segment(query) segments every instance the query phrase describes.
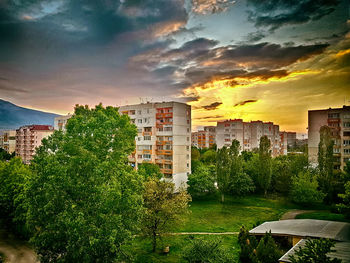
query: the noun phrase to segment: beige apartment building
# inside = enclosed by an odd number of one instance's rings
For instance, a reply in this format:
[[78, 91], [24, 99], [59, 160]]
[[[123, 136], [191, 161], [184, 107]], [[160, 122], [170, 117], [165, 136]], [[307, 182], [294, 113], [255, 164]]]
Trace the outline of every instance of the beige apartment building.
[[271, 150], [272, 156], [276, 156], [287, 153], [284, 150], [284, 146], [282, 145], [280, 132], [279, 129], [279, 125], [276, 125], [271, 122], [253, 121], [249, 122], [245, 122], [241, 119], [236, 119], [232, 120], [228, 120], [222, 121], [217, 123], [216, 132], [216, 139], [217, 147], [221, 148], [225, 146], [229, 147], [234, 139], [240, 141], [241, 151], [251, 151], [255, 149], [259, 148], [260, 140], [261, 136], [267, 136], [271, 143]]
[[160, 103], [146, 103], [122, 106], [119, 109], [120, 114], [128, 114], [132, 121], [137, 127], [138, 133], [136, 137], [136, 150], [129, 158], [129, 162], [137, 169], [138, 165], [145, 162], [154, 163], [158, 165], [165, 178], [170, 179], [175, 183], [176, 188], [186, 184], [188, 175], [191, 170], [191, 106], [183, 103], [173, 102], [164, 102]]
[[15, 152], [16, 142], [16, 137], [15, 139], [16, 134], [16, 130], [4, 130], [3, 132], [2, 130], [1, 143], [1, 148], [2, 148], [7, 151], [7, 152], [11, 154], [11, 153]]
[[332, 108], [320, 110], [308, 110], [308, 150], [309, 160], [312, 165], [317, 165], [318, 151], [318, 145], [320, 141], [320, 134], [319, 132], [321, 127], [326, 125], [332, 129], [332, 135], [334, 142], [335, 169], [343, 169], [346, 162], [350, 160], [350, 106], [343, 106], [343, 108]]
[[16, 156], [19, 156], [25, 164], [29, 164], [33, 157], [35, 153], [35, 149], [41, 145], [42, 139], [49, 137], [54, 131], [53, 127], [50, 125], [27, 125], [23, 126], [16, 130], [16, 137], [15, 135], [16, 141]]
[[200, 130], [196, 132], [192, 132], [191, 138], [192, 144], [192, 146], [202, 149], [205, 148], [209, 148], [216, 144], [216, 127], [214, 126], [204, 126], [203, 130]]
[[68, 114], [69, 115], [55, 117], [54, 122], [54, 129], [60, 131], [65, 131], [66, 128], [65, 127], [69, 118], [71, 118], [72, 115]]

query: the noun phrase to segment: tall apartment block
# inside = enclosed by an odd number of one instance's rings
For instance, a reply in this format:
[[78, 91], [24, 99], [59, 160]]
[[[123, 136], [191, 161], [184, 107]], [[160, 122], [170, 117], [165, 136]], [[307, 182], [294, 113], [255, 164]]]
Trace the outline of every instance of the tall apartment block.
[[154, 163], [158, 165], [165, 178], [172, 180], [177, 188], [186, 183], [187, 177], [191, 170], [191, 106], [183, 103], [173, 102], [164, 102], [160, 103], [146, 103], [134, 105], [121, 106], [118, 111], [122, 114], [128, 114], [132, 121], [137, 127], [138, 134], [136, 138], [136, 150], [129, 158], [129, 162], [137, 169], [138, 165], [142, 163]]
[[273, 156], [283, 154], [283, 150], [281, 148], [281, 139], [279, 130], [279, 126], [274, 124], [271, 122], [253, 121], [249, 122], [245, 122], [241, 119], [236, 119], [232, 120], [228, 120], [222, 121], [217, 123], [216, 132], [216, 139], [217, 147], [221, 148], [225, 146], [229, 147], [234, 139], [240, 141], [241, 151], [250, 151], [256, 148], [259, 148], [260, 140], [261, 137], [266, 135], [269, 139], [271, 143], [271, 152]]
[[11, 153], [15, 152], [16, 142], [16, 137], [15, 139], [16, 134], [16, 130], [4, 130], [2, 133], [2, 145], [1, 147], [9, 153], [11, 154]]
[[216, 127], [214, 126], [204, 126], [203, 130], [200, 130], [196, 132], [192, 132], [191, 140], [192, 142], [192, 146], [194, 146], [201, 149], [205, 148], [209, 148], [216, 144]]
[[343, 169], [346, 162], [350, 160], [350, 106], [343, 106], [343, 108], [332, 108], [320, 110], [308, 110], [308, 151], [309, 159], [310, 163], [315, 165], [317, 164], [318, 150], [318, 145], [320, 141], [320, 134], [319, 132], [321, 127], [326, 125], [332, 129], [332, 135], [334, 142], [335, 169]]
[[51, 125], [27, 125], [23, 126], [16, 130], [16, 156], [19, 156], [25, 164], [29, 164], [33, 157], [35, 153], [35, 149], [41, 145], [42, 139], [46, 138], [51, 135], [55, 131]]
[[57, 130], [61, 131], [65, 131], [65, 127], [69, 118], [71, 118], [72, 115], [69, 114], [65, 116], [61, 116], [55, 117], [54, 122], [54, 129]]

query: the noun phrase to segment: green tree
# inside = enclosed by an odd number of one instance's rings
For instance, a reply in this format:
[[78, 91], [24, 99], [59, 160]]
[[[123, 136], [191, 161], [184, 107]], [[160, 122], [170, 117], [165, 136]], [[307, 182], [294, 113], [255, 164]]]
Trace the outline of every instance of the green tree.
[[7, 160], [9, 160], [13, 158], [14, 156], [15, 158], [15, 152], [14, 152], [11, 154], [7, 152], [7, 151], [2, 148], [0, 148], [0, 161]]
[[30, 240], [40, 258], [40, 262], [113, 262], [126, 256], [125, 245], [138, 229], [142, 211], [142, 178], [127, 164], [127, 157], [134, 149], [134, 139], [136, 135], [136, 127], [130, 121], [127, 115], [119, 115], [117, 107], [104, 107], [100, 104], [90, 110], [87, 106], [76, 106], [74, 115], [69, 119], [64, 133], [57, 131], [47, 139], [42, 141], [42, 146], [38, 148], [32, 164], [32, 169], [35, 174], [29, 181], [26, 195], [28, 204], [27, 222], [34, 235]]
[[216, 162], [216, 155], [217, 155], [216, 151], [212, 149], [208, 149], [208, 150], [204, 152], [200, 158], [201, 161], [205, 164], [215, 164]]
[[348, 181], [345, 185], [345, 193], [341, 194], [339, 194], [339, 197], [342, 198], [342, 203], [337, 205], [340, 209], [343, 214], [348, 218], [350, 218], [350, 181]]
[[240, 255], [239, 253], [240, 262], [249, 263], [256, 263], [257, 261], [256, 248], [258, 244], [256, 239], [255, 236], [253, 236], [249, 235], [249, 231], [243, 226], [242, 226], [239, 233], [238, 238], [238, 242], [240, 246]]
[[259, 168], [257, 180], [260, 187], [263, 191], [265, 196], [267, 195], [267, 191], [270, 186], [271, 180], [271, 173], [272, 175], [271, 166], [271, 154], [270, 149], [271, 143], [267, 136], [262, 136], [260, 140], [259, 151]]
[[31, 175], [29, 167], [23, 164], [20, 158], [16, 157], [7, 162], [0, 161], [0, 216], [4, 221], [7, 227], [19, 234], [26, 237], [28, 234], [25, 227], [25, 215], [26, 213], [24, 195], [26, 184]]
[[216, 169], [217, 181], [217, 185], [219, 190], [221, 194], [221, 202], [225, 202], [225, 194], [231, 193], [230, 192], [231, 188], [230, 171], [230, 161], [229, 150], [224, 145], [224, 147], [218, 150], [217, 155]]
[[313, 175], [308, 171], [306, 172], [302, 172], [297, 176], [292, 178], [292, 183], [290, 195], [293, 202], [308, 205], [318, 202], [322, 202], [324, 195], [321, 191], [318, 190], [318, 183], [316, 178], [317, 177]]
[[331, 259], [327, 254], [335, 251], [331, 249], [335, 244], [335, 242], [331, 240], [327, 239], [307, 239], [304, 247], [300, 247], [295, 251], [295, 255], [290, 255], [289, 260], [293, 263], [316, 263], [314, 262], [321, 263], [341, 263], [341, 260], [336, 258]]
[[138, 172], [143, 178], [147, 180], [150, 177], [161, 179], [163, 176], [158, 165], [150, 163], [143, 163], [138, 165]]
[[267, 232], [261, 239], [256, 249], [257, 258], [259, 263], [278, 263], [278, 260], [282, 255], [281, 251], [278, 248], [274, 240], [271, 235], [271, 233]]
[[200, 158], [200, 154], [199, 150], [195, 147], [192, 146], [191, 149], [191, 160], [199, 160]]
[[157, 239], [161, 234], [166, 232], [175, 225], [181, 223], [184, 219], [184, 215], [189, 212], [187, 203], [191, 201], [190, 195], [185, 190], [181, 189], [174, 193], [175, 188], [173, 183], [165, 181], [161, 181], [150, 177], [149, 179], [144, 185], [144, 203], [145, 213], [142, 221], [143, 233], [152, 239], [152, 251], [155, 252], [157, 245]]
[[287, 156], [281, 156], [273, 159], [272, 160], [272, 183], [271, 183], [273, 190], [279, 193], [286, 195], [289, 193], [291, 185], [292, 179], [291, 163], [288, 158]]
[[189, 175], [187, 184], [189, 185], [188, 190], [189, 194], [193, 197], [198, 197], [215, 193], [216, 191], [215, 183], [216, 179], [215, 170], [215, 166], [211, 165], [212, 166], [207, 166], [203, 164], [200, 164], [195, 171], [195, 172], [190, 175]]
[[191, 243], [185, 250], [183, 255], [183, 259], [187, 262], [194, 263], [229, 263], [234, 262], [234, 260], [231, 253], [221, 245], [221, 241], [218, 239], [207, 240], [201, 238], [197, 239], [194, 239]]
[[240, 145], [239, 141], [235, 140], [233, 140], [228, 152], [229, 156], [229, 162], [227, 165], [229, 166], [230, 180], [230, 193], [237, 196], [241, 196], [245, 194], [254, 190], [254, 185], [252, 180], [243, 170], [243, 158], [239, 154]]

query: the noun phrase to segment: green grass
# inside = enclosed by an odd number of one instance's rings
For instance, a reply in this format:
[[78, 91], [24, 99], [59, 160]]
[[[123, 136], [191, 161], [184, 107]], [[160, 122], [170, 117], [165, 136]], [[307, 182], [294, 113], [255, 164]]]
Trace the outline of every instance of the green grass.
[[[220, 197], [216, 196], [203, 200], [196, 200], [190, 203], [190, 208], [191, 212], [185, 219], [184, 224], [173, 228], [172, 232], [238, 232], [241, 226], [244, 225], [249, 228], [266, 221], [278, 220], [282, 214], [291, 209], [300, 208], [283, 198], [265, 198], [258, 196], [252, 196], [240, 198], [227, 197], [224, 204], [220, 203]], [[135, 254], [135, 262], [181, 262], [181, 258], [184, 250], [190, 244], [191, 240], [189, 236], [165, 236], [159, 243], [157, 253], [151, 253], [151, 240], [141, 237], [137, 237], [134, 241], [131, 248], [133, 256]], [[207, 239], [218, 238], [222, 241], [222, 245], [229, 249], [238, 259], [238, 250], [237, 235], [224, 235], [220, 236], [208, 235], [194, 235], [195, 238], [203, 238]], [[170, 254], [164, 255], [161, 251], [166, 246], [170, 246]]]
[[318, 212], [313, 212], [300, 214], [295, 217], [298, 219], [315, 219], [324, 220], [337, 221], [346, 222], [350, 222], [350, 219], [345, 218], [344, 215], [340, 214], [332, 213], [329, 211], [316, 211]]

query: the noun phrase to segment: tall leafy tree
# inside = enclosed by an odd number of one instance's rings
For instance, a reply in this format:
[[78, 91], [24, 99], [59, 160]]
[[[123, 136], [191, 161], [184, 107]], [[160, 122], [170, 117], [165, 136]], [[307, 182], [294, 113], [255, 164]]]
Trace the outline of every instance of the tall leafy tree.
[[270, 186], [271, 180], [272, 169], [271, 162], [271, 154], [270, 149], [271, 143], [267, 136], [262, 136], [260, 140], [259, 151], [259, 168], [257, 180], [260, 187], [263, 191], [265, 196], [267, 195], [267, 191]]
[[337, 205], [341, 210], [344, 215], [348, 218], [350, 218], [350, 181], [348, 181], [345, 185], [345, 193], [341, 194], [339, 194], [339, 197], [342, 198], [342, 203]]
[[184, 219], [184, 215], [189, 212], [188, 209], [188, 204], [191, 200], [190, 196], [184, 189], [180, 189], [175, 193], [175, 187], [173, 183], [165, 181], [161, 181], [155, 178], [150, 178], [144, 185], [144, 203], [145, 213], [142, 221], [143, 233], [150, 237], [152, 240], [152, 249], [155, 253], [159, 235], [168, 231], [176, 224], [181, 223]]
[[32, 169], [35, 174], [28, 183], [27, 196], [28, 205], [27, 222], [33, 232], [33, 236], [30, 240], [40, 258], [41, 262], [113, 262], [124, 257], [127, 253], [124, 247], [138, 228], [142, 210], [142, 178], [127, 164], [127, 157], [134, 149], [134, 139], [137, 133], [136, 128], [131, 122], [127, 115], [119, 115], [117, 107], [104, 107], [100, 104], [90, 110], [88, 106], [76, 106], [74, 115], [69, 119], [64, 133], [56, 131], [52, 136], [42, 142], [42, 146], [37, 151], [32, 164]]
[[189, 174], [187, 185], [188, 183], [188, 191], [193, 198], [195, 197], [199, 197], [212, 194], [216, 192], [215, 182], [216, 180], [215, 170], [215, 166], [213, 165], [207, 166], [203, 164], [199, 164], [199, 165], [195, 171], [195, 172], [190, 175]]
[[253, 263], [258, 262], [257, 256], [256, 253], [256, 248], [258, 244], [256, 239], [254, 235], [249, 235], [249, 231], [243, 226], [242, 226], [239, 233], [238, 238], [238, 242], [240, 246], [241, 250], [240, 251], [239, 258], [241, 262], [249, 263]]
[[138, 169], [138, 173], [145, 179], [149, 178], [150, 177], [157, 178], [159, 179], [163, 177], [163, 174], [162, 174], [158, 165], [151, 163], [141, 163], [143, 164], [139, 164]]
[[230, 171], [230, 159], [229, 152], [228, 148], [224, 146], [224, 147], [218, 150], [217, 155], [216, 167], [217, 183], [218, 188], [221, 194], [221, 202], [225, 202], [225, 194], [231, 193], [230, 192], [231, 188]]
[[307, 239], [304, 247], [300, 247], [296, 250], [295, 255], [290, 256], [289, 259], [292, 263], [313, 263], [317, 262], [324, 263], [341, 263], [342, 261], [337, 258], [330, 258], [327, 254], [335, 251], [331, 248], [335, 245], [335, 242], [331, 240], [327, 239]]

